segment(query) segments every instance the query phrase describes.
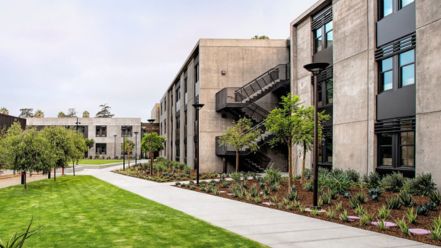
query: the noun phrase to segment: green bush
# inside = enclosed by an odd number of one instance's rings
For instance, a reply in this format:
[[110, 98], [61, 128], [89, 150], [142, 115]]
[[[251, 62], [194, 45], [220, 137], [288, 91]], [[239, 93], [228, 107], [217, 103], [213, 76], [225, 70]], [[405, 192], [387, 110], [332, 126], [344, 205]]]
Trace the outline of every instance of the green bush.
[[360, 218], [359, 222], [361, 226], [364, 226], [370, 224], [372, 221], [373, 217], [367, 213], [364, 213], [364, 214], [360, 216]]
[[389, 209], [384, 205], [378, 210], [377, 218], [380, 220], [385, 220], [390, 217], [391, 210]]
[[371, 172], [369, 175], [365, 176], [364, 177], [364, 181], [368, 186], [368, 188], [373, 189], [371, 188], [376, 188], [380, 187], [381, 179], [380, 175], [379, 174], [375, 172]]
[[312, 181], [307, 181], [305, 184], [304, 182], [303, 189], [310, 192], [314, 191], [313, 190], [313, 185]]
[[406, 207], [411, 207], [413, 205], [412, 196], [411, 194], [406, 191], [401, 191], [399, 195], [399, 198], [402, 205]]
[[382, 193], [380, 188], [376, 187], [377, 188], [370, 188], [368, 191], [368, 193], [371, 199], [375, 201], [378, 201], [380, 196], [381, 196], [381, 192]]
[[381, 181], [381, 185], [383, 189], [389, 192], [398, 192], [402, 189], [404, 185], [406, 180], [405, 179], [401, 173], [399, 173], [393, 172], [395, 173], [385, 176]]
[[436, 191], [436, 184], [433, 182], [432, 177], [430, 173], [424, 173], [419, 175], [415, 178], [409, 181], [409, 189], [411, 194], [416, 195], [421, 195], [428, 196], [434, 192]]
[[349, 218], [347, 210], [346, 209], [339, 215], [339, 219], [344, 222], [348, 222], [349, 220]]
[[435, 240], [441, 240], [441, 217], [437, 217], [433, 222], [431, 231], [432, 239]]
[[429, 210], [430, 209], [426, 206], [428, 205], [419, 205], [418, 207], [417, 205], [416, 211], [417, 215], [422, 215], [426, 216], [428, 214]]
[[393, 196], [395, 197], [392, 197], [386, 200], [386, 205], [388, 209], [399, 209], [401, 206], [401, 202], [399, 197], [397, 196]]
[[282, 176], [280, 171], [272, 167], [265, 170], [265, 174], [264, 179], [267, 184], [271, 186], [276, 186], [280, 185], [281, 179], [282, 181]]
[[287, 198], [290, 201], [294, 201], [298, 199], [298, 194], [295, 186], [294, 185], [291, 189], [291, 190], [288, 195]]
[[403, 234], [408, 235], [409, 235], [409, 227], [404, 218], [400, 219], [397, 219], [395, 222]]
[[361, 216], [365, 214], [366, 212], [366, 211], [360, 204], [356, 209], [355, 207], [355, 212], [357, 216]]
[[406, 217], [409, 223], [414, 224], [416, 223], [417, 215], [416, 210], [415, 212], [414, 208], [408, 208], [406, 212]]
[[433, 192], [429, 195], [430, 201], [437, 205], [438, 207], [441, 203], [441, 195], [439, 191], [435, 191]]
[[329, 208], [326, 213], [326, 216], [330, 219], [334, 219], [336, 215], [336, 210], [332, 209], [334, 208]]
[[359, 182], [360, 178], [360, 174], [356, 171], [352, 169], [350, 169], [345, 172], [349, 180], [355, 183], [358, 182]]

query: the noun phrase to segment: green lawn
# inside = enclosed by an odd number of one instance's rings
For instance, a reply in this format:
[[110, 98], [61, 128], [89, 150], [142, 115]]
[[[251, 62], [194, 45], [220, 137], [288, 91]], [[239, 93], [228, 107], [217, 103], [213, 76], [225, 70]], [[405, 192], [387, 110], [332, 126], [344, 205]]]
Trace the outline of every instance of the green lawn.
[[185, 214], [116, 187], [90, 176], [66, 176], [57, 178], [57, 181], [45, 180], [28, 184], [29, 188], [26, 192], [21, 185], [0, 190], [0, 236], [3, 240], [8, 239], [14, 232], [23, 230], [33, 215], [34, 221], [34, 227], [40, 226], [41, 230], [27, 242], [26, 247], [148, 247], [261, 247], [263, 246], [220, 228], [216, 227]]
[[108, 159], [110, 160], [102, 159], [83, 159], [78, 161], [81, 166], [82, 164], [93, 165], [99, 165], [115, 163], [122, 163], [122, 160], [118, 160]]

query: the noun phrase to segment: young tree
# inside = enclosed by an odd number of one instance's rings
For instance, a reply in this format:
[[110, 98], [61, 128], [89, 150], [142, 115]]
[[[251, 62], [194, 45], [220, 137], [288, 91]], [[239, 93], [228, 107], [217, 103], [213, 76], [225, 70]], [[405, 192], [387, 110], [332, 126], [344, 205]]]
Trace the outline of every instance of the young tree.
[[96, 114], [96, 117], [101, 118], [112, 118], [114, 116], [110, 111], [111, 107], [110, 106], [106, 104], [103, 104], [98, 107], [100, 107], [100, 111]]
[[51, 146], [51, 150], [56, 158], [56, 162], [54, 168], [54, 180], [56, 180], [56, 169], [60, 166], [62, 169], [62, 175], [64, 175], [64, 169], [68, 162], [72, 160], [72, 155], [75, 149], [74, 144], [72, 140], [72, 136], [70, 132], [75, 132], [62, 127], [46, 127], [42, 132], [43, 134], [49, 142]]
[[36, 110], [36, 111], [33, 117], [36, 118], [44, 118], [45, 116], [43, 111], [41, 110]]
[[84, 157], [84, 155], [88, 150], [89, 149], [86, 143], [86, 138], [85, 140], [84, 136], [77, 132], [74, 132], [70, 135], [72, 135], [72, 140], [74, 145], [74, 149], [71, 156], [72, 160], [73, 168], [73, 174], [75, 177], [75, 164], [78, 164], [78, 162], [80, 159]]
[[236, 157], [236, 167], [235, 169], [237, 173], [239, 171], [240, 151], [243, 149], [247, 148], [255, 152], [258, 148], [256, 141], [260, 134], [260, 130], [254, 130], [252, 127], [252, 120], [245, 118], [243, 118], [238, 121], [231, 127], [227, 129], [226, 133], [220, 137], [220, 141], [221, 145], [227, 145], [231, 146], [235, 149]]
[[268, 36], [264, 35], [256, 35], [251, 38], [254, 40], [269, 40], [270, 38]]
[[60, 111], [57, 116], [59, 118], [65, 118], [66, 116], [66, 114], [62, 111]]
[[125, 155], [128, 155], [128, 167], [130, 167], [130, 159], [132, 154], [134, 150], [135, 145], [133, 141], [128, 139], [125, 139], [122, 145], [123, 145], [123, 151], [125, 151]]
[[20, 171], [24, 182], [25, 189], [27, 189], [26, 176], [26, 172], [30, 172], [34, 170], [40, 170], [54, 163], [54, 156], [51, 155], [49, 143], [42, 134], [34, 129], [28, 129], [23, 131], [17, 135], [16, 130], [8, 132], [6, 139], [6, 156], [8, 164], [12, 165], [15, 170]]
[[155, 132], [151, 132], [144, 135], [141, 142], [141, 146], [142, 150], [149, 154], [150, 162], [150, 173], [152, 176], [153, 172], [153, 169], [154, 153], [159, 151], [163, 149], [164, 147], [165, 142], [165, 138], [161, 136]]
[[289, 182], [289, 186], [288, 190], [291, 190], [291, 186], [293, 179], [293, 169], [295, 172], [295, 168], [293, 168], [292, 157], [292, 149], [294, 142], [294, 138], [299, 136], [299, 126], [300, 120], [297, 111], [299, 107], [299, 97], [288, 94], [287, 96], [283, 96], [279, 107], [272, 110], [265, 121], [265, 125], [266, 129], [274, 135], [270, 143], [272, 146], [278, 143], [287, 145], [288, 151], [288, 164]]
[[22, 118], [29, 118], [33, 117], [33, 109], [31, 108], [22, 108], [21, 110], [20, 108], [20, 113], [19, 117]]
[[82, 114], [82, 117], [85, 118], [90, 118], [90, 113], [88, 111], [84, 111]]
[[10, 115], [9, 114], [9, 110], [7, 108], [3, 107], [1, 107], [0, 110], [0, 114]]

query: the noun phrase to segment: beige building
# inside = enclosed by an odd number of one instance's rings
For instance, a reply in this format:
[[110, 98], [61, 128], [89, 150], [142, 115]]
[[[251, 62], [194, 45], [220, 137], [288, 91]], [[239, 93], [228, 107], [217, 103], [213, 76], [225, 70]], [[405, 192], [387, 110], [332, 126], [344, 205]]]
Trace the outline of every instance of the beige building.
[[[237, 98], [240, 90], [249, 90], [245, 86], [250, 85], [257, 86], [255, 79], [264, 80], [268, 78], [268, 71], [273, 71], [276, 77], [283, 74], [283, 82], [287, 82], [287, 65], [289, 61], [288, 40], [247, 40], [225, 39], [201, 39], [195, 46], [160, 102], [160, 133], [167, 138], [166, 148], [161, 155], [174, 160], [194, 166], [195, 142], [199, 137], [200, 145], [200, 167], [202, 172], [220, 172], [230, 165], [230, 154], [220, 152], [216, 148], [216, 137], [222, 135], [226, 129], [232, 125], [233, 120], [241, 116], [252, 117], [250, 112], [244, 113], [251, 103], [259, 108], [268, 111], [277, 103], [278, 96], [275, 88], [280, 89], [279, 80], [275, 81], [268, 80], [267, 84], [272, 83], [262, 94], [247, 100]], [[223, 107], [218, 106], [222, 95], [225, 103], [233, 99], [237, 103], [239, 113], [235, 115], [233, 111], [228, 111]], [[286, 170], [286, 160], [280, 153], [277, 158], [269, 161]], [[198, 102], [205, 105], [200, 111], [199, 120], [195, 120], [195, 108], [191, 105]], [[244, 154], [243, 162], [244, 170], [260, 168], [249, 168], [254, 165], [246, 160], [251, 154]], [[195, 132], [196, 128], [195, 123], [200, 123], [199, 136]], [[253, 119], [257, 126], [259, 119]], [[263, 166], [268, 166], [270, 162], [266, 162]], [[225, 93], [233, 91], [233, 95]]]
[[150, 119], [155, 121], [153, 122], [155, 123], [159, 123], [160, 117], [160, 104], [158, 103], [156, 103], [152, 109], [151, 112]]
[[441, 77], [439, 60], [441, 51], [438, 47], [441, 43], [441, 0], [375, 0], [371, 1], [351, 0], [321, 0], [291, 23], [291, 87], [293, 92], [301, 96], [306, 104], [312, 104], [311, 74], [302, 67], [310, 62], [327, 62], [331, 66], [319, 76], [319, 94], [318, 99], [320, 108], [332, 115], [332, 122], [326, 123], [325, 134], [320, 153], [320, 165], [335, 168], [354, 169], [363, 174], [375, 171], [386, 174], [396, 170], [410, 177], [425, 172], [431, 172], [437, 184], [441, 186], [441, 170], [438, 164], [441, 159], [439, 148], [441, 133], [440, 123], [441, 117], [441, 101], [439, 97]]
[[137, 155], [141, 156], [141, 145], [140, 141], [141, 137], [140, 133], [141, 129], [141, 118], [27, 118], [27, 126], [39, 129], [50, 126], [61, 126], [77, 130], [87, 138], [94, 140], [94, 146], [88, 150], [88, 157], [97, 158], [109, 158], [122, 157], [122, 147], [123, 139], [132, 140], [137, 146]]

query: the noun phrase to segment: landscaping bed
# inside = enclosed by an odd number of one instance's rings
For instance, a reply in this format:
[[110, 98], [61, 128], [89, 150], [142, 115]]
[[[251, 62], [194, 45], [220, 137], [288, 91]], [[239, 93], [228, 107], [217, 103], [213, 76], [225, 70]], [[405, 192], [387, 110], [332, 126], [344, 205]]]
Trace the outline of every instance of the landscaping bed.
[[[114, 172], [125, 175], [157, 182], [167, 182], [186, 181], [195, 180], [196, 176], [195, 172], [191, 170], [189, 166], [173, 161], [167, 160], [162, 158], [158, 158], [154, 163], [152, 173], [150, 171], [150, 163], [140, 164], [136, 165], [129, 168], [116, 170]], [[199, 175], [201, 180], [208, 179], [214, 179], [219, 178], [219, 175], [215, 173], [204, 173]]]
[[[213, 180], [209, 182], [201, 182], [199, 186], [192, 181], [186, 184], [176, 183], [176, 186], [188, 189], [276, 209], [339, 223], [355, 227], [431, 244], [441, 245], [441, 210], [440, 205], [441, 197], [429, 175], [421, 175], [412, 180], [406, 179], [399, 174], [394, 174], [381, 178], [376, 174], [372, 174], [368, 177], [362, 178], [354, 171], [337, 171], [329, 172], [322, 170], [320, 174], [319, 205], [325, 212], [321, 213], [317, 210], [306, 209], [312, 206], [312, 182], [308, 172], [303, 182], [300, 178], [296, 178], [291, 189], [288, 186], [288, 178], [283, 178], [277, 170], [269, 169], [263, 178], [256, 175], [233, 173], [230, 180], [223, 176], [218, 180]], [[416, 235], [409, 232], [413, 229], [423, 229], [433, 232], [425, 235]], [[392, 227], [384, 227], [389, 224], [398, 226]], [[373, 222], [378, 222], [375, 226]]]

